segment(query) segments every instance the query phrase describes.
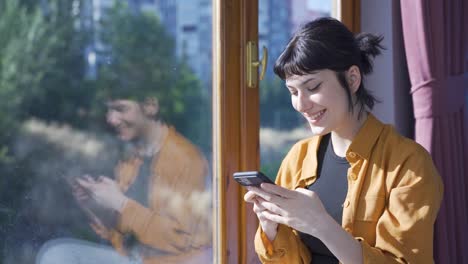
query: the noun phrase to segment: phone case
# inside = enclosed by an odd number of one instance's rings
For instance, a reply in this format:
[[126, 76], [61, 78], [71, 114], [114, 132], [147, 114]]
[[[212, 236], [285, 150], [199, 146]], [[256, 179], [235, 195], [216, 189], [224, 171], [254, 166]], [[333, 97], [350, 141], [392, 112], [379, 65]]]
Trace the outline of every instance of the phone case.
[[262, 183], [269, 183], [273, 184], [275, 183], [262, 173], [258, 171], [249, 171], [245, 172], [237, 172], [233, 174], [234, 179], [240, 184], [244, 186], [254, 186], [258, 187]]

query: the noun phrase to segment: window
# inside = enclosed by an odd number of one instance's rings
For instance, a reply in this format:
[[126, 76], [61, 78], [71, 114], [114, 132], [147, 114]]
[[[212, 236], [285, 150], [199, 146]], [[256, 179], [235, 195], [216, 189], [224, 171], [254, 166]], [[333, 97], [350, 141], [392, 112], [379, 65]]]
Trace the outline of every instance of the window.
[[[119, 258], [156, 258], [169, 254], [184, 258], [194, 258], [188, 253], [195, 250], [202, 263], [212, 263], [212, 166], [213, 162], [211, 98], [211, 42], [206, 43], [206, 36], [198, 36], [197, 26], [205, 28], [203, 34], [211, 35], [212, 19], [198, 19], [206, 16], [206, 9], [197, 9], [195, 1], [190, 8], [182, 8], [183, 1], [91, 1], [87, 0], [61, 1], [27, 1], [7, 0], [0, 3], [1, 66], [0, 71], [0, 132], [0, 222], [1, 248], [0, 263], [35, 263], [36, 259], [69, 263], [76, 258], [80, 263], [89, 258], [103, 257], [102, 263], [116, 263]], [[117, 255], [117, 248], [126, 252], [128, 257]], [[65, 253], [61, 259], [53, 251]]]
[[[253, 238], [257, 225], [251, 209], [242, 202], [243, 189], [230, 180], [234, 171], [260, 169], [259, 143], [261, 90], [246, 87], [245, 74], [245, 40], [261, 40], [270, 50], [270, 63], [274, 60], [291, 33], [292, 25], [285, 22], [292, 12], [291, 7], [281, 8], [285, 1], [276, 0], [206, 1], [167, 0], [155, 1], [74, 0], [60, 6], [54, 1], [28, 1], [6, 0], [0, 2], [0, 57], [4, 60], [0, 70], [0, 196], [1, 263], [33, 263], [41, 249], [45, 250], [54, 244], [48, 242], [67, 237], [110, 246], [108, 229], [94, 229], [89, 224], [93, 213], [104, 226], [125, 230], [132, 229], [133, 234], [121, 237], [129, 254], [137, 255], [149, 245], [151, 249], [173, 252], [177, 250], [149, 235], [140, 228], [137, 217], [128, 221], [120, 217], [129, 211], [139, 211], [142, 218], [153, 207], [181, 221], [166, 221], [166, 231], [188, 219], [199, 221], [200, 241], [186, 247], [213, 248], [207, 252], [209, 260], [202, 263], [255, 263], [257, 257], [253, 251]], [[100, 175], [108, 177], [106, 188], [111, 188], [115, 182], [130, 201], [119, 196], [102, 201], [94, 191], [103, 180]], [[297, 117], [281, 114], [266, 121], [273, 129], [280, 123], [291, 129], [301, 123]], [[160, 127], [160, 133], [151, 140], [136, 136], [152, 126]], [[89, 206], [82, 206], [74, 196], [77, 183], [90, 202]], [[177, 138], [177, 147], [165, 148], [160, 138]], [[181, 188], [165, 188], [156, 195], [151, 189], [173, 184]], [[188, 180], [181, 185], [176, 181], [170, 182], [174, 174]], [[170, 160], [157, 166], [156, 157]], [[273, 80], [270, 64], [267, 82]], [[146, 123], [150, 117], [160, 122]], [[177, 213], [190, 212], [190, 218]], [[262, 156], [262, 167], [266, 164]]]

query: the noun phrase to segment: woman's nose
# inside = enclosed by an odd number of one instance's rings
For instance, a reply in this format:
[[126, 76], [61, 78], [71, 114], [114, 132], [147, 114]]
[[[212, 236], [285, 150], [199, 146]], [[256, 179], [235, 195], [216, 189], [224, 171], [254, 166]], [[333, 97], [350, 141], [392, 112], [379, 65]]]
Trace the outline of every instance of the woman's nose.
[[313, 104], [307, 94], [302, 93], [298, 93], [297, 98], [296, 107], [297, 111], [302, 112], [304, 112], [312, 108]]
[[107, 121], [109, 124], [114, 126], [119, 124], [120, 120], [119, 116], [115, 111], [111, 111], [107, 113], [106, 117]]

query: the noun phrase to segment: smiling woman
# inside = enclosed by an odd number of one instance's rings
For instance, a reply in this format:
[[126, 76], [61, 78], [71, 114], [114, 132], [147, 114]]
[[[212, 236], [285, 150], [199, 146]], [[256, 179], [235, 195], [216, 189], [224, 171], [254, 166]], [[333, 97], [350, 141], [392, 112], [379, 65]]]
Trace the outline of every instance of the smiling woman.
[[286, 82], [294, 109], [306, 119], [314, 137], [301, 140], [292, 147], [284, 159], [278, 172], [275, 185], [263, 184], [259, 187], [250, 187], [243, 199], [252, 204], [260, 223], [255, 239], [255, 248], [263, 263], [366, 263], [433, 263], [432, 254], [433, 225], [441, 202], [443, 189], [441, 180], [428, 153], [417, 143], [400, 135], [389, 125], [384, 125], [370, 113], [376, 100], [363, 85], [364, 76], [372, 71], [372, 58], [380, 54], [382, 38], [371, 34], [362, 33], [355, 36], [340, 22], [331, 18], [321, 18], [303, 25], [291, 39], [277, 60], [274, 69], [275, 73]]
[[148, 97], [144, 102], [125, 99], [114, 99], [108, 102], [107, 122], [113, 127], [121, 140], [132, 144], [131, 155], [119, 162], [113, 176], [101, 176], [94, 178], [88, 175], [79, 176], [70, 180], [73, 196], [80, 208], [87, 216], [91, 227], [101, 238], [110, 242], [114, 248], [75, 239], [59, 239], [45, 244], [39, 254], [37, 264], [94, 262], [113, 263], [176, 263], [209, 262], [211, 258], [211, 243], [209, 213], [209, 206], [196, 206], [193, 198], [205, 194], [205, 184], [208, 173], [207, 161], [195, 146], [172, 128], [163, 122], [155, 118], [159, 110], [157, 99]]

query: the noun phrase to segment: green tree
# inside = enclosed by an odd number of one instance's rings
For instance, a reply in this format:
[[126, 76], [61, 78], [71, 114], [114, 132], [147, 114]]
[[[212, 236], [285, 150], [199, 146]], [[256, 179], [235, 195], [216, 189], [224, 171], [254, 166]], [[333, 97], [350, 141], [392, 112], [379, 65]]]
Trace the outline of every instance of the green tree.
[[[41, 234], [29, 234], [23, 227], [34, 229], [42, 224], [29, 222], [30, 217], [22, 217], [20, 210], [29, 211], [27, 194], [37, 181], [50, 181], [52, 177], [40, 178], [37, 165], [51, 156], [51, 146], [34, 148], [35, 152], [27, 157], [13, 156], [8, 147], [16, 140], [24, 143], [19, 128], [23, 121], [31, 117], [68, 124], [75, 128], [104, 129], [104, 101], [109, 95], [129, 92], [132, 97], [140, 99], [145, 96], [154, 96], [159, 99], [162, 118], [175, 126], [178, 130], [209, 152], [211, 123], [209, 98], [204, 97], [200, 82], [190, 69], [184, 59], [180, 60], [176, 58], [173, 39], [168, 35], [154, 14], [131, 12], [125, 5], [117, 4], [94, 33], [92, 28], [83, 27], [83, 15], [80, 13], [86, 0], [0, 0], [0, 176], [0, 237], [16, 232], [11, 229], [19, 229], [29, 242]], [[105, 58], [98, 63], [97, 79], [87, 79], [85, 75], [86, 64], [85, 48], [94, 43], [104, 44], [104, 49], [98, 51], [98, 58]], [[10, 257], [18, 255], [10, 249], [23, 250], [16, 244], [24, 242], [20, 239], [8, 247]], [[29, 138], [25, 145], [36, 146], [41, 140]], [[1, 240], [0, 250], [6, 250], [8, 242]], [[26, 221], [22, 224], [13, 224], [18, 219]], [[3, 259], [0, 252], [0, 264]], [[51, 182], [41, 182], [46, 185]]]
[[[0, 2], [0, 132], [2, 136], [0, 139], [0, 149], [2, 149], [2, 153], [6, 153], [6, 145], [11, 139], [18, 123], [25, 117], [25, 113], [21, 107], [25, 100], [40, 93], [40, 84], [48, 70], [51, 69], [55, 61], [51, 54], [51, 50], [57, 41], [47, 23], [39, 10], [29, 12], [15, 0], [6, 0]], [[5, 159], [0, 157], [0, 162]]]
[[[30, 178], [28, 173], [19, 173], [19, 171], [29, 171], [18, 164], [15, 158], [9, 150], [10, 145], [17, 134], [18, 128], [22, 120], [26, 119], [27, 113], [21, 106], [30, 98], [40, 94], [41, 90], [40, 85], [46, 75], [53, 67], [56, 61], [51, 55], [51, 51], [56, 44], [58, 40], [39, 9], [31, 9], [23, 6], [16, 0], [2, 0], [0, 4], [0, 136], [0, 227], [0, 236], [4, 237], [14, 220], [20, 200], [24, 191], [28, 186]], [[3, 251], [5, 240], [1, 240], [0, 245]], [[0, 263], [4, 260], [2, 256]]]
[[[182, 133], [199, 144], [207, 145], [210, 139], [205, 136], [212, 131], [204, 120], [209, 120], [210, 116], [205, 114], [210, 112], [209, 103], [203, 95], [201, 83], [193, 73], [183, 59], [177, 59], [175, 52], [175, 42], [163, 27], [155, 14], [147, 12], [139, 13], [131, 11], [127, 6], [118, 2], [104, 19], [98, 35], [100, 39], [104, 44], [104, 49], [99, 52], [99, 57], [104, 59], [100, 62], [98, 77], [96, 81], [96, 90], [98, 94], [95, 103], [100, 104], [110, 97], [121, 97], [141, 100], [148, 96], [156, 97], [160, 105], [160, 117], [176, 127]], [[103, 116], [99, 112], [96, 116]], [[95, 110], [100, 108], [96, 105]]]
[[22, 109], [30, 116], [36, 117], [43, 120], [50, 121], [56, 121], [62, 123], [67, 123], [75, 127], [85, 127], [89, 125], [83, 113], [85, 108], [89, 107], [90, 100], [94, 97], [94, 91], [85, 78], [85, 69], [86, 63], [84, 53], [86, 47], [91, 39], [91, 32], [89, 28], [83, 26], [82, 13], [84, 6], [84, 0], [76, 0], [72, 1], [64, 0], [33, 1], [29, 0], [22, 0], [24, 4], [30, 7], [36, 4], [36, 8], [42, 10], [42, 13], [47, 22], [47, 27], [54, 29], [52, 33], [57, 40], [54, 46], [50, 48], [49, 56], [53, 58], [56, 63], [44, 73], [40, 83], [40, 92], [32, 95], [27, 98], [22, 105]]

